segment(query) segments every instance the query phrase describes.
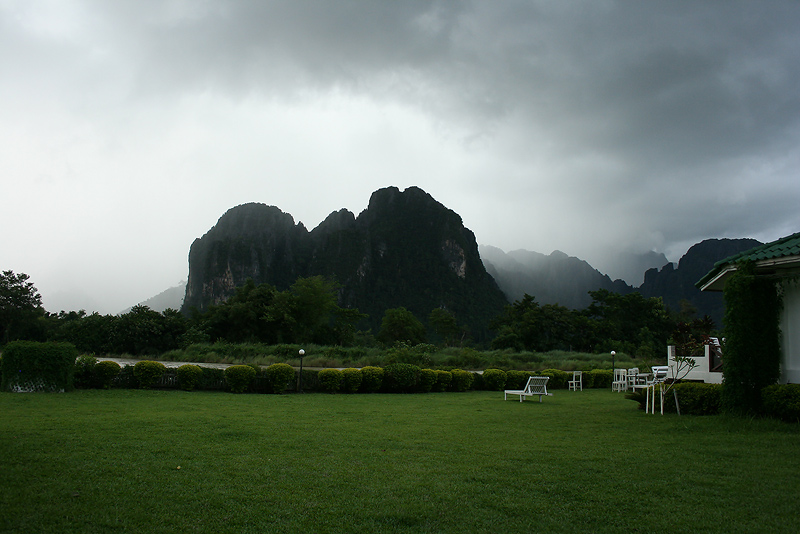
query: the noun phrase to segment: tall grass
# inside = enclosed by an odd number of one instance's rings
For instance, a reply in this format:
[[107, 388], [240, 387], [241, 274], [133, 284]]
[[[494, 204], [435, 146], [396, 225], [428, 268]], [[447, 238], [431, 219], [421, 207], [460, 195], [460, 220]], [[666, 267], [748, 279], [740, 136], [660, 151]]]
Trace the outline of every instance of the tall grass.
[[406, 395], [242, 395], [202, 392], [119, 390], [87, 390], [66, 394], [0, 394], [0, 532], [471, 532], [795, 532], [800, 465], [800, 433], [798, 426], [772, 421], [723, 417], [653, 416], [637, 411], [636, 404], [608, 391], [559, 392], [541, 402], [504, 401], [501, 393], [480, 392]]
[[[554, 351], [543, 353], [503, 350], [480, 351], [475, 349], [454, 347], [443, 348], [427, 345], [418, 350], [406, 351], [405, 359], [401, 356], [399, 361], [395, 350], [372, 347], [347, 347], [283, 345], [243, 344], [220, 343], [191, 345], [185, 349], [167, 352], [159, 358], [165, 361], [269, 365], [276, 363], [287, 363], [296, 367], [300, 364], [298, 352], [301, 348], [305, 350], [304, 365], [310, 367], [349, 367], [382, 366], [398, 361], [434, 368], [457, 368], [477, 370], [492, 368], [527, 370], [560, 369], [566, 371], [600, 369], [612, 369], [611, 354], [597, 354], [562, 351]], [[614, 362], [617, 367], [650, 366], [656, 361], [635, 360], [626, 354], [617, 354]]]

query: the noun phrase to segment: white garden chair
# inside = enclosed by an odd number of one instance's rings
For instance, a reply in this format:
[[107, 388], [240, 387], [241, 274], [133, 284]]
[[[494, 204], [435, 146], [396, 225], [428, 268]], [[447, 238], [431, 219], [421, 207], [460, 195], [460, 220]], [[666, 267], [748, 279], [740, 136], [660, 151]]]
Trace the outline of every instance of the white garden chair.
[[628, 388], [627, 373], [626, 369], [614, 369], [614, 376], [612, 384], [612, 391], [627, 391]]
[[568, 389], [576, 391], [579, 389], [582, 391], [582, 371], [573, 371], [573, 375], [572, 380], [568, 381]]

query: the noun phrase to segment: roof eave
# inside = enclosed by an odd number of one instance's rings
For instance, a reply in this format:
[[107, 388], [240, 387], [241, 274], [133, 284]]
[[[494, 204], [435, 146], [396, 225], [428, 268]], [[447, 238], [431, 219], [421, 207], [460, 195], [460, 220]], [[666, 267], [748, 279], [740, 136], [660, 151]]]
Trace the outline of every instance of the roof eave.
[[[800, 268], [800, 256], [796, 255], [755, 261], [755, 270], [774, 269], [778, 270], [778, 276], [784, 275], [795, 274], [797, 268]], [[719, 271], [707, 280], [702, 280], [698, 287], [702, 291], [723, 291], [725, 282], [730, 275], [738, 270], [736, 262], [721, 267]], [[769, 273], [774, 276], [776, 273]]]

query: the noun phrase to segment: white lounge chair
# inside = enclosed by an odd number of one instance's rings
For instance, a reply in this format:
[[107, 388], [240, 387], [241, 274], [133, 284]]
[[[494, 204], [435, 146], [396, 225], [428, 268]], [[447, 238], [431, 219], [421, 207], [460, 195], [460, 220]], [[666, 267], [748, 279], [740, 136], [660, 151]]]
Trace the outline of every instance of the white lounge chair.
[[510, 394], [515, 395], [519, 395], [521, 403], [527, 396], [532, 396], [539, 395], [539, 402], [542, 402], [542, 396], [552, 396], [552, 394], [547, 392], [546, 385], [550, 377], [530, 376], [523, 390], [504, 390], [504, 400], [507, 400], [507, 396]]

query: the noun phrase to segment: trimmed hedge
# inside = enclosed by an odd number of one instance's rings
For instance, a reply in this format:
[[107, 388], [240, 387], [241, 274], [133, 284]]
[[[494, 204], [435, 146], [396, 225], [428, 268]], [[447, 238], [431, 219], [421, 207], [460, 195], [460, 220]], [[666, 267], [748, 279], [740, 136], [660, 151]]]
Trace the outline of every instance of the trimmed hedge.
[[74, 377], [74, 387], [82, 389], [87, 389], [95, 387], [95, 380], [94, 369], [98, 359], [90, 355], [80, 355], [75, 362]]
[[267, 367], [264, 373], [271, 386], [272, 393], [278, 394], [282, 393], [287, 390], [287, 389], [296, 376], [294, 368], [286, 363], [276, 363]]
[[244, 393], [248, 390], [257, 373], [253, 367], [248, 365], [233, 365], [225, 369], [224, 373], [228, 388], [232, 393]]
[[133, 367], [133, 374], [141, 388], [148, 389], [154, 387], [161, 379], [166, 369], [166, 368], [162, 362], [144, 360], [136, 363]]
[[199, 366], [191, 364], [185, 364], [178, 367], [176, 373], [179, 386], [182, 390], [189, 391], [196, 389], [201, 382], [203, 373], [203, 369]]
[[384, 372], [383, 368], [372, 366], [366, 366], [361, 369], [362, 379], [360, 390], [365, 393], [375, 393], [380, 391], [383, 382]]
[[434, 391], [441, 392], [448, 391], [452, 382], [452, 374], [450, 371], [440, 370], [436, 370], [436, 381], [433, 388]]
[[94, 367], [94, 381], [98, 388], [105, 389], [110, 389], [111, 386], [114, 380], [121, 372], [121, 367], [117, 362], [111, 361], [99, 361]]
[[384, 366], [384, 390], [391, 393], [412, 393], [416, 388], [418, 383], [420, 368], [416, 365], [404, 363], [395, 363]]
[[459, 369], [455, 369], [451, 371], [452, 377], [451, 389], [456, 392], [463, 392], [468, 391], [471, 387], [475, 376], [471, 372]]
[[500, 391], [504, 390], [507, 379], [507, 373], [500, 369], [486, 369], [483, 373], [483, 389], [490, 391]]
[[789, 422], [800, 422], [800, 384], [776, 384], [764, 387], [761, 394], [762, 400], [762, 407], [765, 415], [783, 420]]
[[419, 387], [420, 391], [424, 393], [428, 393], [432, 391], [434, 386], [437, 381], [437, 375], [436, 371], [429, 369], [421, 369], [419, 373]]
[[613, 373], [611, 370], [601, 369], [594, 369], [583, 373], [584, 387], [595, 388], [610, 388], [613, 380]]
[[361, 370], [357, 368], [347, 368], [342, 371], [342, 390], [346, 393], [358, 393], [362, 380]]
[[[671, 390], [664, 396], [664, 413], [676, 413], [674, 395], [677, 395], [681, 415], [715, 415], [720, 413], [720, 407], [722, 388], [722, 384], [711, 384], [696, 382], [684, 382], [675, 384]], [[642, 390], [626, 393], [626, 398], [638, 403], [640, 409], [645, 410], [646, 393]], [[661, 399], [657, 398], [656, 403], [656, 410], [660, 409], [658, 405]]]
[[566, 389], [568, 380], [571, 378], [572, 374], [561, 370], [553, 369], [546, 369], [535, 374], [535, 376], [548, 376], [550, 379], [547, 384], [548, 390], [555, 389]]
[[506, 384], [505, 389], [514, 390], [521, 390], [526, 384], [529, 377], [535, 375], [532, 372], [515, 370], [510, 370], [506, 372]]
[[338, 392], [341, 387], [344, 377], [342, 370], [330, 368], [328, 369], [324, 369], [319, 371], [317, 378], [320, 390], [332, 394]]
[[70, 391], [74, 389], [74, 381], [75, 363], [79, 353], [73, 344], [67, 343], [57, 343], [51, 342], [43, 343], [28, 341], [14, 341], [9, 343], [4, 347], [0, 367], [2, 371], [2, 381], [0, 387], [3, 391], [22, 392], [59, 392]]
[[[675, 383], [674, 390], [677, 396], [680, 408], [681, 414], [692, 415], [717, 415], [720, 411], [723, 385], [719, 384], [712, 384], [692, 382]], [[669, 394], [665, 400], [665, 411], [669, 408], [670, 412], [675, 412], [674, 398], [670, 398], [673, 394]]]

